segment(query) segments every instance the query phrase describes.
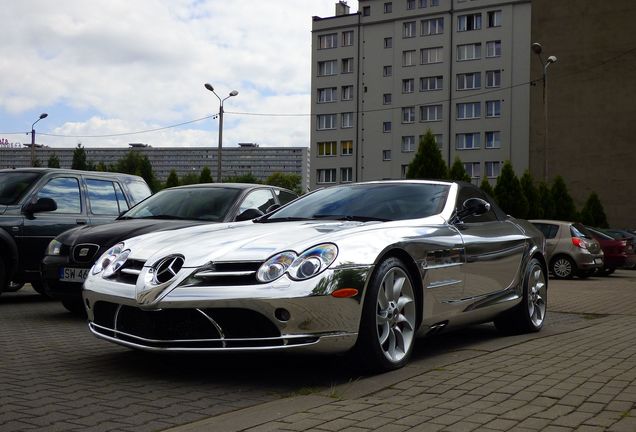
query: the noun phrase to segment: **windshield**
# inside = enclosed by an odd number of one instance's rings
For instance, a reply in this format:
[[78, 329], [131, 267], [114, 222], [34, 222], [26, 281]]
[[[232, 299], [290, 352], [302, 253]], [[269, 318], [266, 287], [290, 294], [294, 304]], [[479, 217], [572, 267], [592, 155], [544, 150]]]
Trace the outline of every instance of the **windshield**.
[[41, 177], [42, 173], [30, 172], [0, 172], [0, 205], [13, 205], [18, 203], [24, 194], [28, 192], [33, 184]]
[[344, 185], [323, 189], [302, 197], [282, 208], [261, 221], [274, 222], [284, 220], [313, 219], [357, 220], [376, 220], [385, 221], [421, 218], [437, 214], [441, 212], [446, 201], [449, 189], [449, 185], [437, 184], [413, 183], [382, 183], [378, 184], [358, 184]]
[[241, 190], [221, 187], [212, 188], [200, 188], [169, 189], [161, 191], [147, 199], [131, 209], [122, 216], [123, 219], [153, 218], [198, 220], [218, 222], [223, 221], [228, 212], [240, 194]]

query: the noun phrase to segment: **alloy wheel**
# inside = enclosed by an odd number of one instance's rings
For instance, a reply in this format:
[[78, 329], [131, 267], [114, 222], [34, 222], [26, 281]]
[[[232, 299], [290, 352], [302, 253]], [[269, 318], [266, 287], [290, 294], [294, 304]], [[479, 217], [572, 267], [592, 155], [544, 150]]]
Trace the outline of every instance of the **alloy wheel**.
[[527, 295], [529, 316], [532, 323], [535, 327], [539, 327], [542, 325], [545, 318], [546, 307], [547, 289], [546, 279], [543, 269], [539, 264], [535, 264], [529, 273], [528, 278], [528, 291]]
[[553, 270], [556, 276], [560, 278], [570, 278], [573, 274], [573, 266], [571, 261], [568, 258], [562, 257], [556, 260], [553, 265]]

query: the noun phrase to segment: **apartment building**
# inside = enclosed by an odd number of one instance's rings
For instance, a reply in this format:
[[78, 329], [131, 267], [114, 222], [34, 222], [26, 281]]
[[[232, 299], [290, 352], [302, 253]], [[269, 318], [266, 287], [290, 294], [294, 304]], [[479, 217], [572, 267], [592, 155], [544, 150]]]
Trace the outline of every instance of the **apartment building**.
[[476, 184], [484, 178], [495, 180], [504, 161], [510, 160], [518, 173], [528, 168], [529, 139], [530, 45], [531, 1], [524, 0], [358, 0], [358, 13], [350, 13], [347, 3], [337, 2], [335, 17], [314, 17], [312, 26], [311, 133], [311, 187], [345, 182], [403, 178], [422, 137], [430, 128], [449, 166], [458, 156]]

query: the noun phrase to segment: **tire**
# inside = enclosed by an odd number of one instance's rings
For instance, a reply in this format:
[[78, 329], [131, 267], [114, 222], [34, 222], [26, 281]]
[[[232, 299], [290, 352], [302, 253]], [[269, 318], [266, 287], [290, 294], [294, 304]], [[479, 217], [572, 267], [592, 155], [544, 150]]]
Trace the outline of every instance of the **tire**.
[[417, 312], [413, 283], [404, 264], [398, 258], [388, 258], [379, 264], [371, 278], [364, 301], [357, 343], [355, 349], [361, 365], [371, 372], [384, 372], [402, 367], [408, 362], [413, 349], [416, 330]]
[[42, 296], [48, 299], [52, 298], [46, 293], [44, 282], [40, 281], [33, 281], [32, 280], [31, 285], [36, 292]]
[[5, 264], [3, 259], [0, 255], [0, 294], [4, 291], [6, 290], [6, 276], [7, 278]]
[[511, 310], [504, 313], [494, 320], [494, 324], [499, 331], [505, 334], [517, 334], [537, 332], [543, 327], [547, 310], [547, 279], [545, 271], [541, 264], [537, 259], [533, 258], [527, 265], [523, 278], [523, 292], [522, 301]]
[[598, 274], [601, 276], [609, 276], [615, 272], [615, 268], [602, 268], [604, 269], [599, 269]]
[[25, 283], [10, 281], [5, 285], [4, 292], [16, 292], [22, 288], [24, 284]]
[[86, 318], [87, 316], [86, 310], [83, 303], [82, 299], [65, 299], [61, 301], [63, 306], [70, 312], [76, 316]]
[[571, 279], [574, 275], [577, 268], [573, 260], [567, 256], [561, 255], [553, 259], [551, 263], [551, 270], [555, 277], [561, 279]]

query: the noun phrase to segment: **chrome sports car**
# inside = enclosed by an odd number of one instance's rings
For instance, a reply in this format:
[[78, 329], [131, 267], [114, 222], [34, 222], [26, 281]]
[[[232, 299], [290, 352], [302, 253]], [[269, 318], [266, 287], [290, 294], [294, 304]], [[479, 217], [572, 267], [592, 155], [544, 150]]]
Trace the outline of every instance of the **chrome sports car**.
[[88, 313], [90, 330], [100, 338], [133, 348], [163, 351], [306, 350], [329, 352], [354, 350], [371, 370], [380, 371], [400, 367], [408, 361], [416, 336], [470, 323], [494, 321], [497, 328], [507, 333], [540, 331], [546, 315], [547, 285], [544, 238], [531, 224], [505, 215], [482, 191], [469, 183], [425, 181], [384, 181], [342, 185], [318, 190], [254, 221], [200, 226], [143, 235], [115, 245], [95, 263], [85, 283], [83, 294]]

